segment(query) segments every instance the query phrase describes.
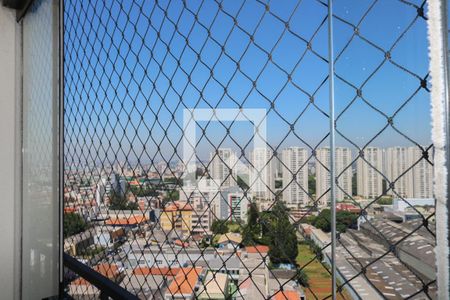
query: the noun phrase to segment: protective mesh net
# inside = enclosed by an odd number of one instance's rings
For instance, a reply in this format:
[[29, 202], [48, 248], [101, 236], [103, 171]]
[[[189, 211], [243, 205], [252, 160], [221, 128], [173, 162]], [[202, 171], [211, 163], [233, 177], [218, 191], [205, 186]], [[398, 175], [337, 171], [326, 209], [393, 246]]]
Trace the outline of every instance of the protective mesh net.
[[[65, 251], [143, 299], [313, 299], [331, 298], [330, 209], [330, 180], [327, 2], [314, 0], [276, 1], [78, 1], [65, 1], [64, 15], [65, 129], [64, 146], [65, 176], [64, 219]], [[338, 204], [337, 290], [339, 299], [376, 299], [435, 298], [434, 244], [435, 240], [433, 203], [431, 197], [432, 146], [428, 139], [428, 88], [425, 1], [398, 1], [337, 2], [333, 16], [335, 25], [336, 131], [336, 197]], [[66, 271], [66, 289], [72, 298], [95, 299], [101, 295], [91, 284]]]

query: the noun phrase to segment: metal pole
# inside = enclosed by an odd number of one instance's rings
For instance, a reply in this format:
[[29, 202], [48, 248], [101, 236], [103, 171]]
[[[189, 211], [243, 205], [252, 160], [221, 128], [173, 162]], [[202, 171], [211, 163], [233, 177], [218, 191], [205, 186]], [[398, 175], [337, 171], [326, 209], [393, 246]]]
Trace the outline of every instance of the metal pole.
[[334, 58], [333, 35], [333, 0], [328, 0], [328, 43], [329, 77], [329, 96], [330, 116], [329, 114], [330, 122], [330, 188], [331, 210], [331, 264], [332, 286], [332, 299], [336, 300], [336, 268], [335, 264], [336, 250], [336, 208], [335, 185], [335, 124], [334, 101]]

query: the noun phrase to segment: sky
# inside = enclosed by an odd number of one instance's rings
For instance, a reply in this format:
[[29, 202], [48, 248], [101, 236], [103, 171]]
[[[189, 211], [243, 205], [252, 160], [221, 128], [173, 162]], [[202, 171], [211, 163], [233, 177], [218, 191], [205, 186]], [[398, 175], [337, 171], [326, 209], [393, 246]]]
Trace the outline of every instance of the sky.
[[[259, 1], [184, 1], [137, 1], [67, 1], [65, 8], [65, 84], [67, 157], [82, 153], [89, 160], [100, 160], [104, 157], [133, 160], [139, 157], [158, 160], [180, 160], [173, 154], [175, 148], [180, 154], [184, 109], [201, 108], [252, 108], [267, 109], [267, 143], [276, 150], [289, 146], [318, 147], [327, 146], [329, 127], [328, 44], [327, 7], [317, 0], [263, 2]], [[387, 123], [387, 118], [394, 116], [393, 123], [397, 130], [419, 144], [430, 144], [430, 116], [429, 93], [419, 86], [428, 69], [426, 21], [419, 17], [414, 23], [421, 1], [368, 0], [337, 0], [334, 4], [334, 27], [333, 36], [335, 61], [335, 105], [338, 146], [369, 145], [383, 147], [413, 144], [390, 126], [377, 136]], [[216, 147], [252, 150], [253, 125], [248, 122], [198, 122], [197, 136], [205, 135], [196, 143], [200, 158], [207, 158], [210, 151]], [[384, 62], [386, 50], [393, 62]], [[354, 35], [358, 23], [359, 35]], [[361, 97], [357, 97], [357, 89], [361, 90]]]

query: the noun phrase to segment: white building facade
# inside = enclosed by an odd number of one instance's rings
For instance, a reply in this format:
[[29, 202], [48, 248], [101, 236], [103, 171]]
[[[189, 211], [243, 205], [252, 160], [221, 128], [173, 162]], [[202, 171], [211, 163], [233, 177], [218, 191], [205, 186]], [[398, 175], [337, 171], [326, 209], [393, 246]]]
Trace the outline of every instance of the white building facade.
[[373, 147], [368, 147], [364, 149], [364, 160], [360, 156], [357, 161], [357, 194], [365, 198], [374, 198], [379, 196], [383, 194], [382, 181], [382, 175], [379, 173], [383, 172], [383, 152], [381, 148]]
[[[352, 154], [350, 148], [342, 147], [336, 147], [335, 152], [335, 161], [336, 175], [338, 178], [338, 183], [336, 189], [336, 199], [339, 201], [347, 198], [352, 195], [352, 176], [353, 174], [351, 165], [352, 159]], [[318, 205], [322, 207], [326, 206], [330, 200], [330, 194], [329, 190], [330, 186], [330, 148], [326, 147], [324, 148], [317, 149], [316, 156], [315, 171], [316, 169], [316, 199], [318, 199]]]
[[221, 148], [216, 151], [210, 154], [210, 159], [209, 174], [214, 182], [221, 187], [230, 187], [236, 185], [236, 175], [233, 170], [236, 166], [237, 161], [235, 153], [229, 148]]
[[428, 150], [428, 160], [422, 158], [423, 154], [421, 149], [417, 147], [409, 147], [408, 150], [409, 161], [410, 165], [414, 165], [411, 173], [410, 180], [412, 186], [413, 196], [415, 198], [423, 198], [425, 199], [433, 197], [433, 167], [430, 162], [433, 155]]
[[393, 183], [395, 187], [390, 189], [387, 185], [387, 194], [396, 197], [411, 197], [412, 188], [411, 183], [408, 177], [411, 175], [409, 171], [407, 171], [410, 166], [408, 156], [408, 148], [404, 147], [391, 147], [386, 149], [385, 154], [385, 160], [386, 162], [385, 167], [386, 171], [385, 173], [387, 178], [389, 182], [386, 184]]
[[310, 201], [310, 198], [307, 193], [308, 191], [308, 166], [307, 161], [308, 157], [308, 153], [305, 148], [297, 147], [290, 147], [283, 150], [282, 153], [283, 170], [282, 174], [283, 182], [283, 200], [288, 207], [296, 207], [308, 205]]
[[270, 200], [274, 199], [275, 193], [274, 189], [275, 187], [275, 180], [274, 178], [275, 172], [273, 154], [272, 150], [268, 148], [256, 148], [250, 153], [250, 158], [251, 164], [249, 172], [250, 178], [249, 182], [250, 190], [252, 194], [255, 199], [261, 199]]
[[[423, 158], [422, 150], [418, 147], [393, 147], [386, 150], [386, 172], [388, 180], [394, 184], [394, 190], [390, 190], [386, 193], [394, 197], [411, 198], [432, 198], [432, 166], [430, 162]], [[432, 157], [431, 152], [428, 157]]]

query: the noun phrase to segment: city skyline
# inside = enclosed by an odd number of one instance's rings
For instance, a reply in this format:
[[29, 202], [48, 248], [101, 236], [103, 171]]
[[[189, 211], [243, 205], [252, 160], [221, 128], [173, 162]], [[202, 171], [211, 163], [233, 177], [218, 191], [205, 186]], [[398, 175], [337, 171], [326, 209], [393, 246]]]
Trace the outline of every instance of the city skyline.
[[[298, 147], [290, 147], [282, 150], [278, 158], [269, 150], [265, 148], [253, 149], [249, 164], [243, 168], [241, 163], [238, 173], [234, 167], [238, 164], [236, 153], [228, 148], [220, 148], [210, 155], [209, 171], [199, 177], [200, 183], [185, 182], [181, 189], [198, 189], [201, 193], [211, 191], [211, 186], [217, 192], [233, 188], [237, 191], [243, 192], [247, 189], [240, 186], [239, 180], [249, 186], [248, 195], [255, 201], [261, 201], [274, 200], [278, 191], [282, 191], [282, 200], [290, 207], [294, 207], [311, 205], [314, 201], [318, 207], [325, 207], [329, 205], [329, 198], [330, 175], [328, 171], [330, 150], [327, 146], [316, 150], [317, 161], [307, 162], [308, 154], [306, 148]], [[364, 158], [359, 158], [355, 163], [351, 149], [343, 147], [337, 147], [335, 160], [337, 181], [336, 200], [341, 201], [354, 196], [359, 196], [368, 199], [384, 196], [427, 199], [432, 197], [432, 166], [427, 160], [423, 159], [420, 149], [412, 147], [396, 147], [384, 148], [369, 147], [364, 152]], [[120, 178], [116, 171], [112, 174], [110, 188], [106, 186], [106, 179], [101, 175], [98, 182], [95, 198], [99, 205], [101, 196], [106, 194], [110, 189], [115, 190], [120, 194], [124, 192], [126, 181]], [[128, 176], [142, 178], [149, 177], [141, 168], [141, 174], [135, 174], [133, 170], [128, 170]], [[308, 180], [311, 175], [315, 179], [315, 196], [309, 194], [312, 187]], [[183, 174], [183, 168], [178, 167], [168, 175], [176, 177]], [[275, 160], [280, 163], [282, 177], [278, 178], [278, 171], [275, 167]], [[161, 169], [172, 169], [164, 164], [158, 164]], [[275, 188], [276, 177], [282, 185]], [[206, 180], [212, 180], [212, 184], [205, 186]], [[355, 176], [356, 192], [353, 186]], [[162, 176], [168, 176], [164, 173], [157, 173]], [[390, 187], [389, 182], [396, 183]], [[380, 174], [387, 174], [385, 178]], [[216, 210], [221, 211], [220, 206]]]

